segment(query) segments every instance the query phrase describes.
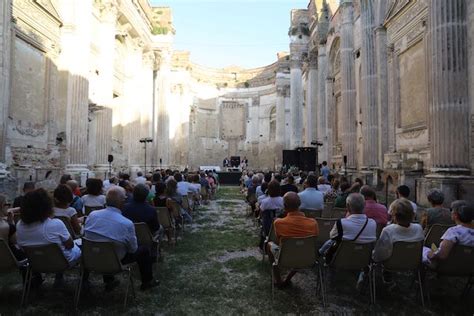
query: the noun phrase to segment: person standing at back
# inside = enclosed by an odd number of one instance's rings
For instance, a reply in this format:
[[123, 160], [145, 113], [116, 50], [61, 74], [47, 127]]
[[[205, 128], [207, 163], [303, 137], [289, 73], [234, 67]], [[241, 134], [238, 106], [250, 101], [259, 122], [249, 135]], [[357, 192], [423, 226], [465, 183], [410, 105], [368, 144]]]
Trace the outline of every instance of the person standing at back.
[[324, 209], [324, 194], [317, 189], [317, 184], [318, 186], [316, 175], [311, 174], [306, 178], [305, 183], [305, 190], [299, 193], [298, 195], [301, 201], [301, 209], [313, 209], [320, 210]]
[[321, 176], [324, 177], [325, 180], [328, 181], [328, 177], [330, 174], [330, 170], [328, 166], [327, 165], [327, 161], [323, 161], [322, 164], [321, 172]]

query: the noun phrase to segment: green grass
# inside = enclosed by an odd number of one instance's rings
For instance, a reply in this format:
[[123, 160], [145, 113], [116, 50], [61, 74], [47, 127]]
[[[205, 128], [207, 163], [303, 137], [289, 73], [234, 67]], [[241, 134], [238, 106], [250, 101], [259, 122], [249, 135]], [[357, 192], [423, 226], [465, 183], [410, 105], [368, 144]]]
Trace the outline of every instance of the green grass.
[[[137, 292], [137, 301], [131, 302], [127, 310], [122, 310], [123, 290], [119, 289], [111, 293], [103, 293], [100, 275], [91, 277], [94, 287], [92, 296], [84, 297], [81, 301], [81, 315], [117, 314], [154, 315], [224, 315], [317, 314], [323, 312], [331, 314], [389, 314], [414, 315], [423, 314], [472, 315], [473, 310], [472, 297], [462, 303], [457, 296], [462, 286], [462, 280], [454, 279], [432, 293], [432, 306], [423, 311], [415, 294], [415, 288], [410, 288], [410, 279], [406, 277], [400, 278], [400, 287], [392, 293], [386, 292], [378, 278], [378, 305], [369, 308], [367, 291], [360, 294], [355, 290], [356, 274], [339, 273], [331, 278], [328, 288], [329, 307], [324, 310], [315, 287], [317, 280], [313, 272], [297, 274], [290, 289], [276, 290], [275, 299], [272, 303], [270, 276], [270, 267], [267, 260], [262, 264], [261, 255], [257, 250], [258, 232], [251, 219], [245, 218], [245, 204], [236, 200], [244, 200], [237, 187], [221, 187], [217, 201], [212, 201], [210, 205], [201, 207], [194, 215], [194, 223], [192, 227], [187, 226], [183, 237], [174, 248], [165, 244], [164, 260], [156, 265], [156, 275], [161, 282], [159, 287], [149, 292]], [[70, 285], [67, 292], [54, 292], [48, 284], [43, 292], [44, 297], [34, 299], [23, 314], [30, 315], [47, 314], [51, 315], [72, 313], [72, 287], [77, 277], [71, 273], [68, 277]], [[0, 279], [0, 314], [18, 314], [20, 290], [18, 274], [11, 274]], [[138, 289], [139, 280], [134, 283]]]

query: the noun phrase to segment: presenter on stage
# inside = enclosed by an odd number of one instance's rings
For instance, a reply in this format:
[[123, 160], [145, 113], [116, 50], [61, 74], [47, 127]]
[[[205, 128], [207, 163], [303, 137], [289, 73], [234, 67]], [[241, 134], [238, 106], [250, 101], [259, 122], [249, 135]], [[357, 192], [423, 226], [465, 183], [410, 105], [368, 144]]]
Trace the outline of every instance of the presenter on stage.
[[223, 161], [223, 167], [229, 167], [229, 163], [230, 164], [228, 159], [226, 156]]

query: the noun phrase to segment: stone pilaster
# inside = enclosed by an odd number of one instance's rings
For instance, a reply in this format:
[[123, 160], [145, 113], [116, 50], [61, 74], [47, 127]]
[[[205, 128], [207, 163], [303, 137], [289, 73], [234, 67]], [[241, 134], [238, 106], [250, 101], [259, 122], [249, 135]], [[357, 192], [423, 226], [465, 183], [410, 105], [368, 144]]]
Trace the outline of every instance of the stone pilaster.
[[7, 117], [8, 113], [10, 94], [10, 82], [11, 48], [11, 4], [12, 6], [11, 0], [5, 0], [0, 2], [0, 162], [5, 162], [5, 149], [6, 145], [5, 141], [6, 137]]
[[308, 69], [306, 93], [306, 115], [305, 146], [311, 146], [311, 142], [312, 142], [318, 139], [317, 130], [317, 118], [319, 114], [317, 110], [317, 99], [318, 79], [317, 56], [311, 56], [308, 63]]
[[468, 39], [468, 82], [469, 86], [468, 86], [470, 106], [471, 111], [470, 118], [471, 122], [470, 149], [471, 173], [474, 168], [474, 1], [467, 1], [467, 12], [468, 22], [468, 29], [467, 33]]
[[326, 135], [327, 140], [325, 146], [322, 146], [327, 148], [327, 159], [330, 160], [334, 154], [333, 146], [335, 145], [334, 135], [336, 131], [333, 131], [333, 126], [337, 126], [331, 122], [336, 118], [335, 107], [333, 93], [333, 87], [334, 85], [332, 77], [326, 77], [324, 83], [325, 81], [325, 101], [326, 115], [327, 119], [325, 124], [326, 128]]
[[113, 111], [109, 108], [104, 108], [96, 112], [96, 127], [97, 131], [96, 136], [96, 147], [97, 149], [95, 159], [95, 164], [96, 168], [108, 167], [108, 155], [111, 154], [112, 144], [112, 115]]
[[341, 30], [341, 45], [340, 49], [341, 61], [341, 83], [342, 123], [344, 127], [342, 134], [342, 153], [347, 156], [347, 168], [356, 168], [356, 158], [357, 152], [356, 147], [357, 143], [356, 124], [356, 91], [355, 84], [354, 61], [353, 50], [354, 52], [354, 36], [353, 32], [354, 28], [353, 11], [354, 10], [352, 0], [342, 0], [341, 5], [341, 13], [342, 17]]
[[361, 0], [361, 33], [362, 47], [361, 51], [362, 59], [362, 105], [362, 112], [363, 156], [362, 166], [366, 168], [374, 167], [378, 165], [378, 121], [377, 94], [377, 70], [374, 45], [374, 0]]
[[285, 99], [287, 92], [288, 87], [283, 85], [277, 85], [277, 89], [276, 112], [276, 142], [279, 147], [284, 148], [285, 146], [285, 135], [286, 131], [285, 120]]
[[327, 66], [326, 45], [320, 45], [318, 52], [318, 75], [317, 98], [317, 132], [318, 140], [324, 143], [320, 150], [320, 161], [329, 161], [329, 140], [327, 128], [328, 126], [328, 121], [326, 99], [326, 90], [327, 70]]
[[388, 96], [388, 79], [387, 75], [388, 71], [387, 64], [387, 38], [386, 29], [382, 26], [380, 26], [375, 29], [375, 43], [377, 71], [377, 94], [378, 116], [378, 163], [379, 167], [383, 167], [383, 155], [388, 152], [389, 146], [389, 119]]
[[431, 150], [432, 172], [466, 172], [470, 170], [469, 153], [469, 114], [470, 114], [467, 84], [468, 73], [467, 42], [467, 19], [466, 0], [429, 0], [429, 44], [431, 61], [430, 70], [431, 97], [430, 112]]
[[291, 106], [291, 124], [290, 147], [293, 149], [297, 147], [301, 147], [303, 144], [303, 117], [302, 113], [303, 107], [303, 103], [304, 95], [303, 97], [302, 68], [302, 63], [300, 59], [293, 59], [290, 63], [290, 82], [291, 80], [290, 86], [291, 90], [290, 94]]
[[165, 167], [169, 165], [169, 115], [167, 103], [169, 87], [169, 79], [170, 71], [169, 60], [171, 56], [165, 53], [162, 58], [159, 70], [157, 73], [155, 81], [155, 104], [156, 126], [154, 138], [156, 140], [153, 144], [153, 154], [157, 157], [156, 159], [157, 165]]

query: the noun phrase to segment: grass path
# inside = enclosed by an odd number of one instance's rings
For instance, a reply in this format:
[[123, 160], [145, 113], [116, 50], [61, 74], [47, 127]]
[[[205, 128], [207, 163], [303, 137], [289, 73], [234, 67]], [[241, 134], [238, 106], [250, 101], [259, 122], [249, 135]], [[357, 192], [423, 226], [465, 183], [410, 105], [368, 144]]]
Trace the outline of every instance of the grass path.
[[[258, 231], [251, 220], [245, 217], [246, 205], [236, 187], [222, 187], [216, 200], [198, 210], [194, 216], [194, 223], [186, 228], [184, 235], [175, 247], [165, 245], [163, 261], [155, 268], [162, 285], [152, 291], [144, 293], [137, 291], [137, 300], [124, 312], [120, 307], [124, 292], [119, 289], [112, 293], [103, 293], [101, 279], [97, 276], [91, 279], [94, 286], [93, 295], [82, 300], [81, 314], [87, 315], [116, 314], [157, 315], [170, 315], [289, 314], [317, 314], [323, 312], [331, 314], [438, 314], [429, 310], [422, 312], [411, 288], [401, 292], [396, 295], [386, 294], [379, 299], [380, 304], [372, 308], [367, 305], [368, 295], [364, 293], [360, 294], [354, 290], [355, 276], [342, 274], [336, 277], [337, 286], [329, 289], [329, 307], [324, 311], [315, 289], [316, 279], [313, 273], [297, 274], [290, 288], [277, 291], [275, 302], [271, 301], [270, 268], [267, 261], [262, 265], [262, 257], [256, 246], [258, 242], [257, 235]], [[25, 310], [25, 314], [71, 314], [72, 289], [76, 276], [72, 274], [67, 276], [71, 286], [63, 293], [54, 292], [47, 284], [44, 298], [37, 299]], [[20, 293], [17, 274], [0, 278], [0, 315], [18, 313], [17, 304]], [[433, 304], [433, 309], [444, 314], [464, 314], [464, 309], [458, 310], [445, 307], [448, 301]]]

